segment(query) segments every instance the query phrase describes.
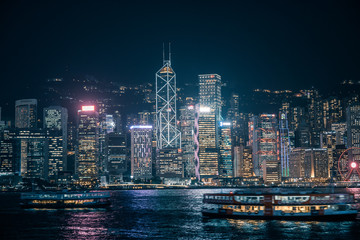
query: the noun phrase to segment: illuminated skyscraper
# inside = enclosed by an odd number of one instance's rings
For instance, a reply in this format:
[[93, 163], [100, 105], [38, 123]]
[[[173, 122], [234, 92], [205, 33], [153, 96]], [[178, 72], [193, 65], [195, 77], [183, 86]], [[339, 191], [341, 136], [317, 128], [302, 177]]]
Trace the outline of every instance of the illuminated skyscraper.
[[253, 165], [252, 152], [252, 148], [250, 147], [245, 147], [242, 145], [238, 146], [234, 146], [234, 177], [237, 177], [248, 178], [253, 176]]
[[[358, 102], [353, 102], [347, 109], [346, 115], [347, 125], [347, 148], [354, 147], [360, 148], [360, 103]], [[352, 160], [359, 161], [360, 159], [360, 151], [356, 149], [355, 148], [352, 152], [351, 150], [351, 156], [349, 156]]]
[[124, 176], [128, 169], [128, 161], [129, 163], [128, 154], [128, 148], [126, 142], [126, 138], [125, 134], [113, 132], [106, 135], [106, 154], [107, 160], [106, 169], [109, 176], [109, 183], [118, 183], [123, 181]]
[[194, 146], [195, 146], [194, 140], [195, 134], [195, 105], [188, 105], [180, 108], [180, 124], [181, 136], [182, 148], [184, 167], [184, 173], [185, 177], [196, 177], [195, 170], [195, 150]]
[[220, 152], [219, 161], [219, 175], [222, 177], [227, 177], [231, 178], [234, 177], [234, 169], [233, 165], [232, 152], [231, 123], [229, 122], [220, 122], [220, 133], [219, 154]]
[[43, 109], [43, 121], [44, 129], [46, 129], [48, 134], [47, 139], [48, 137], [48, 169], [49, 167], [48, 173], [49, 177], [53, 178], [57, 176], [59, 172], [66, 170], [67, 156], [67, 126], [68, 114], [67, 109], [59, 106], [53, 106]]
[[37, 128], [37, 100], [35, 99], [24, 99], [20, 100], [15, 101], [15, 127], [18, 128], [23, 128], [32, 129]]
[[284, 177], [289, 177], [289, 154], [291, 150], [290, 145], [289, 132], [287, 114], [282, 112], [280, 112], [279, 126], [280, 148], [281, 169], [281, 176]]
[[336, 145], [346, 145], [347, 141], [347, 135], [346, 137], [347, 132], [347, 128], [346, 123], [332, 123], [331, 126], [331, 130], [336, 132]]
[[99, 174], [99, 115], [94, 106], [82, 106], [82, 110], [78, 110], [77, 138], [78, 144], [76, 154], [76, 173], [82, 185], [91, 185], [93, 181], [97, 179]]
[[293, 148], [289, 155], [289, 177], [292, 178], [304, 178], [305, 176], [305, 148]]
[[167, 148], [163, 149], [159, 149], [157, 152], [156, 165], [157, 172], [156, 174], [157, 176], [166, 180], [175, 179], [173, 178], [179, 179], [184, 177], [183, 165], [182, 150], [183, 149], [173, 148]]
[[15, 154], [15, 147], [14, 140], [10, 139], [1, 139], [0, 142], [0, 175], [3, 174], [13, 174], [19, 169], [16, 169]]
[[326, 179], [330, 177], [330, 174], [328, 166], [329, 166], [327, 149], [315, 148], [310, 148], [312, 149], [307, 149], [305, 150], [304, 163], [304, 174], [306, 178], [309, 178]]
[[170, 148], [181, 148], [181, 134], [177, 126], [177, 108], [176, 103], [177, 99], [176, 76], [174, 71], [171, 66], [171, 59], [170, 52], [168, 61], [163, 58], [163, 65], [160, 69], [155, 75], [156, 81], [156, 131], [157, 149]]
[[336, 150], [336, 132], [334, 131], [322, 131], [320, 137], [320, 148], [327, 149], [328, 157], [328, 170], [330, 171], [334, 163], [334, 154]]
[[275, 114], [262, 114], [258, 117], [254, 117], [252, 121], [254, 123], [253, 144], [253, 149], [254, 171], [255, 175], [263, 178], [265, 182], [278, 182], [280, 179], [280, 165], [278, 147], [278, 127], [276, 118]]
[[131, 134], [131, 175], [133, 179], [148, 180], [152, 178], [152, 163], [153, 165], [152, 158], [152, 126], [146, 125], [141, 125], [137, 126], [130, 126]]
[[216, 122], [217, 124], [215, 110], [210, 108], [211, 107], [200, 106], [198, 120], [197, 118], [198, 132], [199, 154], [198, 154], [200, 166], [200, 174], [201, 178], [213, 178], [218, 176], [218, 144], [216, 131], [217, 129]]
[[202, 74], [198, 76], [199, 78], [199, 89], [200, 105], [203, 106], [209, 107], [214, 110], [214, 112], [217, 118], [217, 121], [219, 121], [221, 116], [221, 76], [217, 74]]
[[31, 130], [23, 129], [16, 132], [16, 137], [19, 142], [20, 152], [20, 171], [22, 177], [33, 178], [47, 178], [48, 174], [48, 170], [46, 154], [47, 150], [47, 134], [43, 130], [31, 129]]

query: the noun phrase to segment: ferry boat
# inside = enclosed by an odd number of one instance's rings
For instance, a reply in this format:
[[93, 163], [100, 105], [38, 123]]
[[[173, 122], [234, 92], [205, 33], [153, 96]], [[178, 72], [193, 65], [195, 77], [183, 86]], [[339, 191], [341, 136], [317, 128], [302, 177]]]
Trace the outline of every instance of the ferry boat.
[[301, 192], [295, 193], [263, 191], [256, 192], [236, 191], [225, 194], [204, 194], [203, 200], [204, 206], [202, 212], [204, 216], [213, 217], [232, 218], [255, 219], [301, 220], [321, 220], [325, 221], [338, 220], [355, 220], [357, 216], [358, 212], [354, 195], [350, 193], [313, 193]]
[[21, 193], [21, 200], [20, 204], [22, 208], [85, 208], [106, 207], [110, 205], [110, 192], [49, 192], [44, 192], [40, 193]]

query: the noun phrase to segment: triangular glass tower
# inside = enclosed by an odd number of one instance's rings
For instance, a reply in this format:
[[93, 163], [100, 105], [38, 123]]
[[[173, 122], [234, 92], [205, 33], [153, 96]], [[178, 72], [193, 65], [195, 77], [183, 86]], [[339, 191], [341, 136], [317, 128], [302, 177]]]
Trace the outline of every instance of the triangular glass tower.
[[169, 58], [167, 61], [163, 56], [163, 65], [160, 69], [156, 74], [156, 133], [157, 149], [172, 148], [181, 148], [181, 136], [180, 132], [177, 127], [177, 114], [176, 103], [176, 74], [171, 66], [171, 56], [169, 50]]

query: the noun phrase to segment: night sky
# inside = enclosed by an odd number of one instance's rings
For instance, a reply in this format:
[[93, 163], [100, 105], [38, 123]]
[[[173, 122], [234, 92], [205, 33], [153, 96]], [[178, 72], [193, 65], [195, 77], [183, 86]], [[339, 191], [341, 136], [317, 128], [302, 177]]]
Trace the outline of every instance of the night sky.
[[197, 75], [203, 73], [217, 73], [223, 76], [223, 80], [240, 91], [244, 89], [263, 88], [277, 89], [318, 87], [323, 89], [330, 84], [334, 84], [346, 79], [360, 80], [360, 6], [359, 1], [190, 1], [25, 1], [2, 0], [0, 4], [1, 94], [5, 96], [13, 93], [20, 84], [36, 85], [48, 78], [64, 76], [66, 68], [71, 74], [92, 75], [99, 79], [124, 83], [137, 83], [154, 82], [155, 73], [162, 65], [162, 43], [172, 43], [172, 63], [177, 75], [179, 84], [197, 81]]

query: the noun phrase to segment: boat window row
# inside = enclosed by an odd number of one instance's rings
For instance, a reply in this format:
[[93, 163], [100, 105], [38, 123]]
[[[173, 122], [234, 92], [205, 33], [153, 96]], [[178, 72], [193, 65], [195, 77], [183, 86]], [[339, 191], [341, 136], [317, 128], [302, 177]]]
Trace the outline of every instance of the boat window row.
[[207, 199], [222, 200], [233, 200], [232, 196], [226, 196], [210, 195], [205, 195], [204, 198]]
[[264, 200], [264, 196], [234, 196], [235, 201], [245, 203], [260, 203], [260, 201]]
[[280, 201], [284, 203], [299, 203], [308, 201], [310, 198], [310, 196], [287, 196], [279, 195], [275, 195], [275, 200]]
[[262, 211], [264, 210], [264, 206], [260, 206], [240, 205], [222, 205], [222, 208], [225, 209], [231, 209], [235, 212], [249, 212], [253, 213], [257, 212]]

